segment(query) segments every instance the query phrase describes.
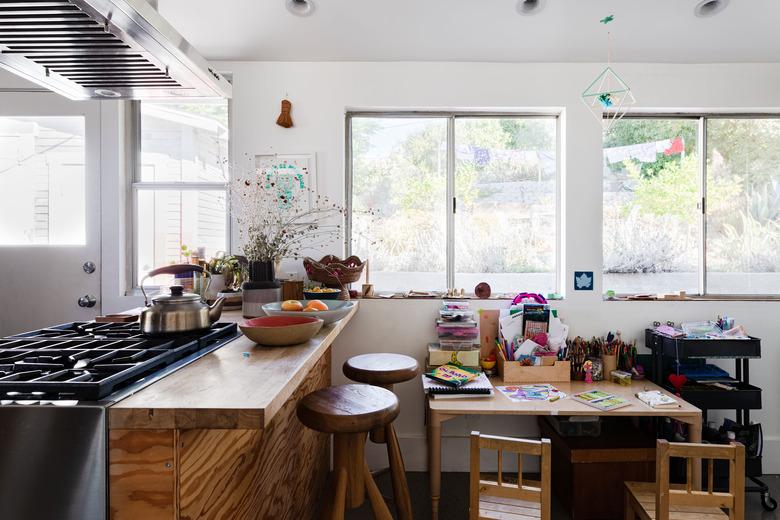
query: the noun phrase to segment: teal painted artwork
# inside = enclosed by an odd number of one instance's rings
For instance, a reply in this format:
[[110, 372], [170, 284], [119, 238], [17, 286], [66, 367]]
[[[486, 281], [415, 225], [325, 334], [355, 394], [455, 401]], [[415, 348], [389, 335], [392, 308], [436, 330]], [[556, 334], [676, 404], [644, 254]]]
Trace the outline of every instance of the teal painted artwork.
[[311, 209], [312, 196], [316, 189], [315, 185], [314, 172], [310, 165], [313, 161], [313, 155], [258, 155], [256, 159], [256, 167], [261, 176], [265, 178], [266, 188], [277, 190], [280, 207], [284, 208]]

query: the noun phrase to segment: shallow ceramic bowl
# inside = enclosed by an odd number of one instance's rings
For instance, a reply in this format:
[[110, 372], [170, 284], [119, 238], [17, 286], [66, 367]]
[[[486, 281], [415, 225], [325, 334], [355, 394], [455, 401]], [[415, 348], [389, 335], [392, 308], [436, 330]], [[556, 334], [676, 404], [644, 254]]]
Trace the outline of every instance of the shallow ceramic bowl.
[[[355, 304], [355, 302], [338, 300], [322, 300], [328, 307], [328, 311], [285, 311], [281, 310], [281, 306], [282, 302], [275, 302], [266, 304], [262, 306], [263, 311], [270, 316], [302, 316], [315, 317], [324, 320], [325, 324], [329, 324], [341, 319], [349, 313]], [[299, 300], [305, 308], [309, 300]]]
[[322, 319], [305, 316], [265, 316], [246, 320], [238, 326], [245, 336], [251, 340], [261, 345], [272, 346], [282, 346], [295, 345], [307, 342], [320, 331], [324, 323]]
[[304, 295], [307, 300], [319, 299], [320, 300], [337, 300], [341, 292], [340, 290], [329, 292], [322, 292], [304, 291]]

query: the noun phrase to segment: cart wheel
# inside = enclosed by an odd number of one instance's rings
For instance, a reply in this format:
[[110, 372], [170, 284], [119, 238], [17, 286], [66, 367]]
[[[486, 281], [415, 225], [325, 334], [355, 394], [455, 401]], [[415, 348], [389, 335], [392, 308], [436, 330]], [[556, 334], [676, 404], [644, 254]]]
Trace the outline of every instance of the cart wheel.
[[777, 507], [777, 501], [771, 497], [767, 491], [766, 493], [762, 493], [761, 498], [763, 508], [767, 511], [774, 511]]

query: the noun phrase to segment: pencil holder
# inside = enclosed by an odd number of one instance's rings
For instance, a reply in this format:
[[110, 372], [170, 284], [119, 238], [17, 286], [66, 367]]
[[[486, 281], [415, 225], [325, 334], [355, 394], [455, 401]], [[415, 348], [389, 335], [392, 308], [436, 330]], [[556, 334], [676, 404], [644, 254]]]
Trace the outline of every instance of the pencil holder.
[[609, 375], [612, 371], [617, 369], [617, 358], [616, 354], [601, 354], [602, 366], [602, 372], [605, 376], [605, 377], [608, 381]]

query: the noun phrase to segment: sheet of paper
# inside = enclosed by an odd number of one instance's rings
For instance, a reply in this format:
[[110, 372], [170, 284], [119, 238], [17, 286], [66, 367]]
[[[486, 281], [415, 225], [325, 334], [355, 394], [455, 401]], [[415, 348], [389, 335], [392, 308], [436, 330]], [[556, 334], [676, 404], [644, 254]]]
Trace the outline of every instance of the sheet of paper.
[[514, 402], [545, 401], [555, 401], [566, 397], [566, 393], [562, 392], [552, 385], [548, 384], [531, 384], [529, 385], [519, 385], [497, 386], [496, 388], [508, 398]]

